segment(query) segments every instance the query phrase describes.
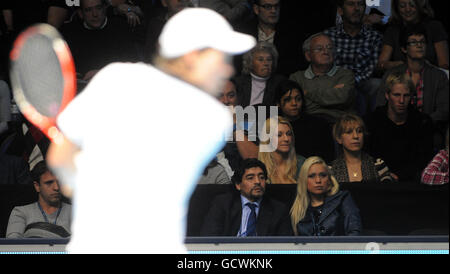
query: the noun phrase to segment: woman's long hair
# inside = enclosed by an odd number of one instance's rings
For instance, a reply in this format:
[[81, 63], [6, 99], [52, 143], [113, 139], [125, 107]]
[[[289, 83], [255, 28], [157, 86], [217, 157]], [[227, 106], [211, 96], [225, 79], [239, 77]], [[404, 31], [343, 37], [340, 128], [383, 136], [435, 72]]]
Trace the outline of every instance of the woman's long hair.
[[[272, 134], [271, 139], [278, 136], [278, 132], [269, 132], [270, 127], [270, 123], [278, 123], [278, 125], [283, 124], [287, 125], [290, 129], [292, 133], [292, 141], [290, 149], [288, 154], [287, 165], [287, 169], [286, 176], [288, 181], [294, 183], [296, 182], [297, 166], [297, 156], [295, 150], [295, 138], [292, 125], [290, 123], [287, 119], [281, 116], [277, 116], [276, 118], [270, 118], [266, 120], [264, 129], [262, 129], [266, 131], [266, 134]], [[263, 162], [266, 166], [268, 173], [268, 179], [267, 183], [279, 183], [272, 180], [277, 177], [278, 173], [277, 166], [274, 159], [274, 153], [278, 153], [274, 151], [272, 152], [259, 152], [258, 159]], [[269, 141], [260, 143], [268, 145]], [[278, 142], [273, 145], [277, 146]], [[274, 133], [277, 136], [273, 136]], [[284, 177], [283, 175], [278, 177]]]
[[306, 159], [302, 167], [301, 167], [299, 176], [297, 180], [297, 192], [295, 200], [291, 208], [290, 212], [291, 220], [291, 224], [295, 235], [298, 236], [297, 224], [305, 217], [307, 209], [310, 203], [310, 200], [307, 188], [308, 181], [308, 175], [310, 167], [315, 164], [322, 164], [326, 168], [329, 178], [330, 188], [326, 194], [327, 196], [331, 196], [335, 194], [339, 191], [339, 184], [336, 179], [332, 175], [330, 170], [325, 161], [321, 158], [317, 156], [313, 156]]

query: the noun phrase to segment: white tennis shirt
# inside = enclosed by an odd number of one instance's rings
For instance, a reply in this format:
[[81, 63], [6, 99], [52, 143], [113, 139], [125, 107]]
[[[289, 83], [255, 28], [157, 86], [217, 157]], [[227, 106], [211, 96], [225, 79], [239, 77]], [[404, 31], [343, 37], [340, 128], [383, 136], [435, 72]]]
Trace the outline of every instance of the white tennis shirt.
[[66, 137], [81, 148], [81, 152], [76, 159], [77, 175], [74, 182], [72, 237], [67, 247], [68, 253], [186, 253], [184, 241], [188, 203], [191, 194], [201, 173], [206, 165], [225, 144], [225, 138], [232, 130], [232, 117], [230, 112], [216, 99], [195, 87], [166, 74], [149, 65], [139, 64], [113, 63], [99, 72], [82, 93], [71, 102], [58, 118], [58, 125]]

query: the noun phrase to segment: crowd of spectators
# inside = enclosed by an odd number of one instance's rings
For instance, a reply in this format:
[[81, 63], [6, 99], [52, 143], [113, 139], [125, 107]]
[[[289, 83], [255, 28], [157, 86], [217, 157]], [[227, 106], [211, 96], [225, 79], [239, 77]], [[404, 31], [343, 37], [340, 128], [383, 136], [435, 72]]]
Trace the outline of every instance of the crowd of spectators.
[[[79, 0], [80, 5], [68, 5], [77, 1], [53, 0], [2, 0], [0, 6], [0, 184], [39, 184], [39, 177], [32, 180], [31, 171], [44, 159], [50, 141], [21, 115], [15, 104], [8, 75], [8, 55], [15, 37], [28, 26], [37, 23], [49, 23], [59, 30], [71, 49], [75, 62], [79, 94], [101, 68], [112, 62], [154, 62], [153, 57], [158, 48], [158, 38], [165, 23], [172, 16], [184, 8], [204, 7], [213, 9], [224, 16], [236, 30], [254, 36], [258, 42], [252, 50], [231, 60], [236, 74], [229, 80], [219, 100], [234, 113], [234, 135], [203, 172], [199, 184], [234, 184], [245, 201], [256, 204], [256, 209], [231, 195], [218, 196], [207, 218], [212, 220], [203, 230], [204, 235], [243, 236], [264, 235], [357, 235], [362, 231], [358, 210], [349, 193], [339, 190], [339, 183], [346, 182], [448, 184], [449, 58], [447, 21], [440, 17], [440, 0], [392, 0], [390, 5], [378, 10], [388, 10], [390, 14], [380, 15], [363, 0], [332, 0], [310, 1], [259, 0]], [[285, 208], [269, 198], [263, 198], [265, 184], [298, 184], [296, 201]], [[252, 213], [272, 220], [275, 226], [255, 228], [248, 226]], [[242, 209], [242, 219], [228, 219], [228, 214], [240, 215], [233, 211], [234, 207]], [[346, 227], [336, 227], [343, 214]], [[262, 151], [261, 146], [273, 146], [271, 151]], [[277, 124], [277, 132], [271, 132], [271, 124]], [[257, 172], [246, 178], [248, 170]], [[320, 217], [330, 210], [327, 219]], [[276, 115], [272, 115], [272, 108], [278, 109]], [[317, 230], [319, 222], [324, 231]], [[242, 116], [243, 112], [256, 114]], [[253, 191], [262, 193], [255, 197]]]

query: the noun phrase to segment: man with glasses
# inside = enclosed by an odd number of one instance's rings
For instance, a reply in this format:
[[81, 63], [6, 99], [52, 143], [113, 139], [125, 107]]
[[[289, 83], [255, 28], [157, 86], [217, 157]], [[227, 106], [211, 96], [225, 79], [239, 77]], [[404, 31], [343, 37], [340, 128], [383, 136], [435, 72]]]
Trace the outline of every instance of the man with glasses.
[[357, 90], [357, 100], [356, 109], [359, 115], [363, 116], [368, 112], [372, 112], [376, 104], [376, 93], [378, 88], [381, 83], [381, 79], [372, 78], [382, 46], [382, 35], [368, 26], [363, 24], [363, 20], [366, 7], [366, 0], [337, 0], [337, 12], [342, 18], [342, 24], [323, 31], [328, 34], [334, 43], [336, 48], [336, 65], [352, 70], [355, 76], [355, 82]]
[[306, 113], [324, 118], [331, 124], [344, 113], [352, 110], [355, 98], [355, 82], [353, 73], [349, 70], [338, 66], [334, 63], [334, 48], [332, 40], [325, 33], [318, 33], [309, 37], [303, 44], [303, 49], [306, 59], [310, 64], [306, 70], [296, 72], [291, 75], [290, 79], [298, 83], [304, 91], [305, 97], [305, 108]]
[[[267, 42], [273, 44], [279, 53], [278, 63], [276, 72], [287, 76], [298, 69], [299, 58], [297, 42], [298, 29], [294, 28], [291, 26], [283, 27], [280, 23], [280, 18], [282, 2], [281, 0], [253, 0], [253, 11], [256, 16], [256, 18], [240, 29], [241, 32], [249, 34], [256, 38], [257, 42]], [[235, 61], [236, 70], [240, 73], [242, 66], [242, 58], [240, 58]]]

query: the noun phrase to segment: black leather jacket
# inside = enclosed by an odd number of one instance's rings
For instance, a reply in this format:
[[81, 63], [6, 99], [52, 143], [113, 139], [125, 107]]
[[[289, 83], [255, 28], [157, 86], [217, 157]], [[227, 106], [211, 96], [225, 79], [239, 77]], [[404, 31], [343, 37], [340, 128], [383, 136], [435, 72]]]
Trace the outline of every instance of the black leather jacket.
[[326, 198], [322, 207], [322, 212], [317, 223], [314, 219], [312, 207], [308, 207], [305, 217], [297, 224], [298, 236], [356, 236], [360, 234], [362, 229], [361, 220], [358, 207], [357, 207], [348, 191], [340, 191], [332, 196], [326, 197]]

